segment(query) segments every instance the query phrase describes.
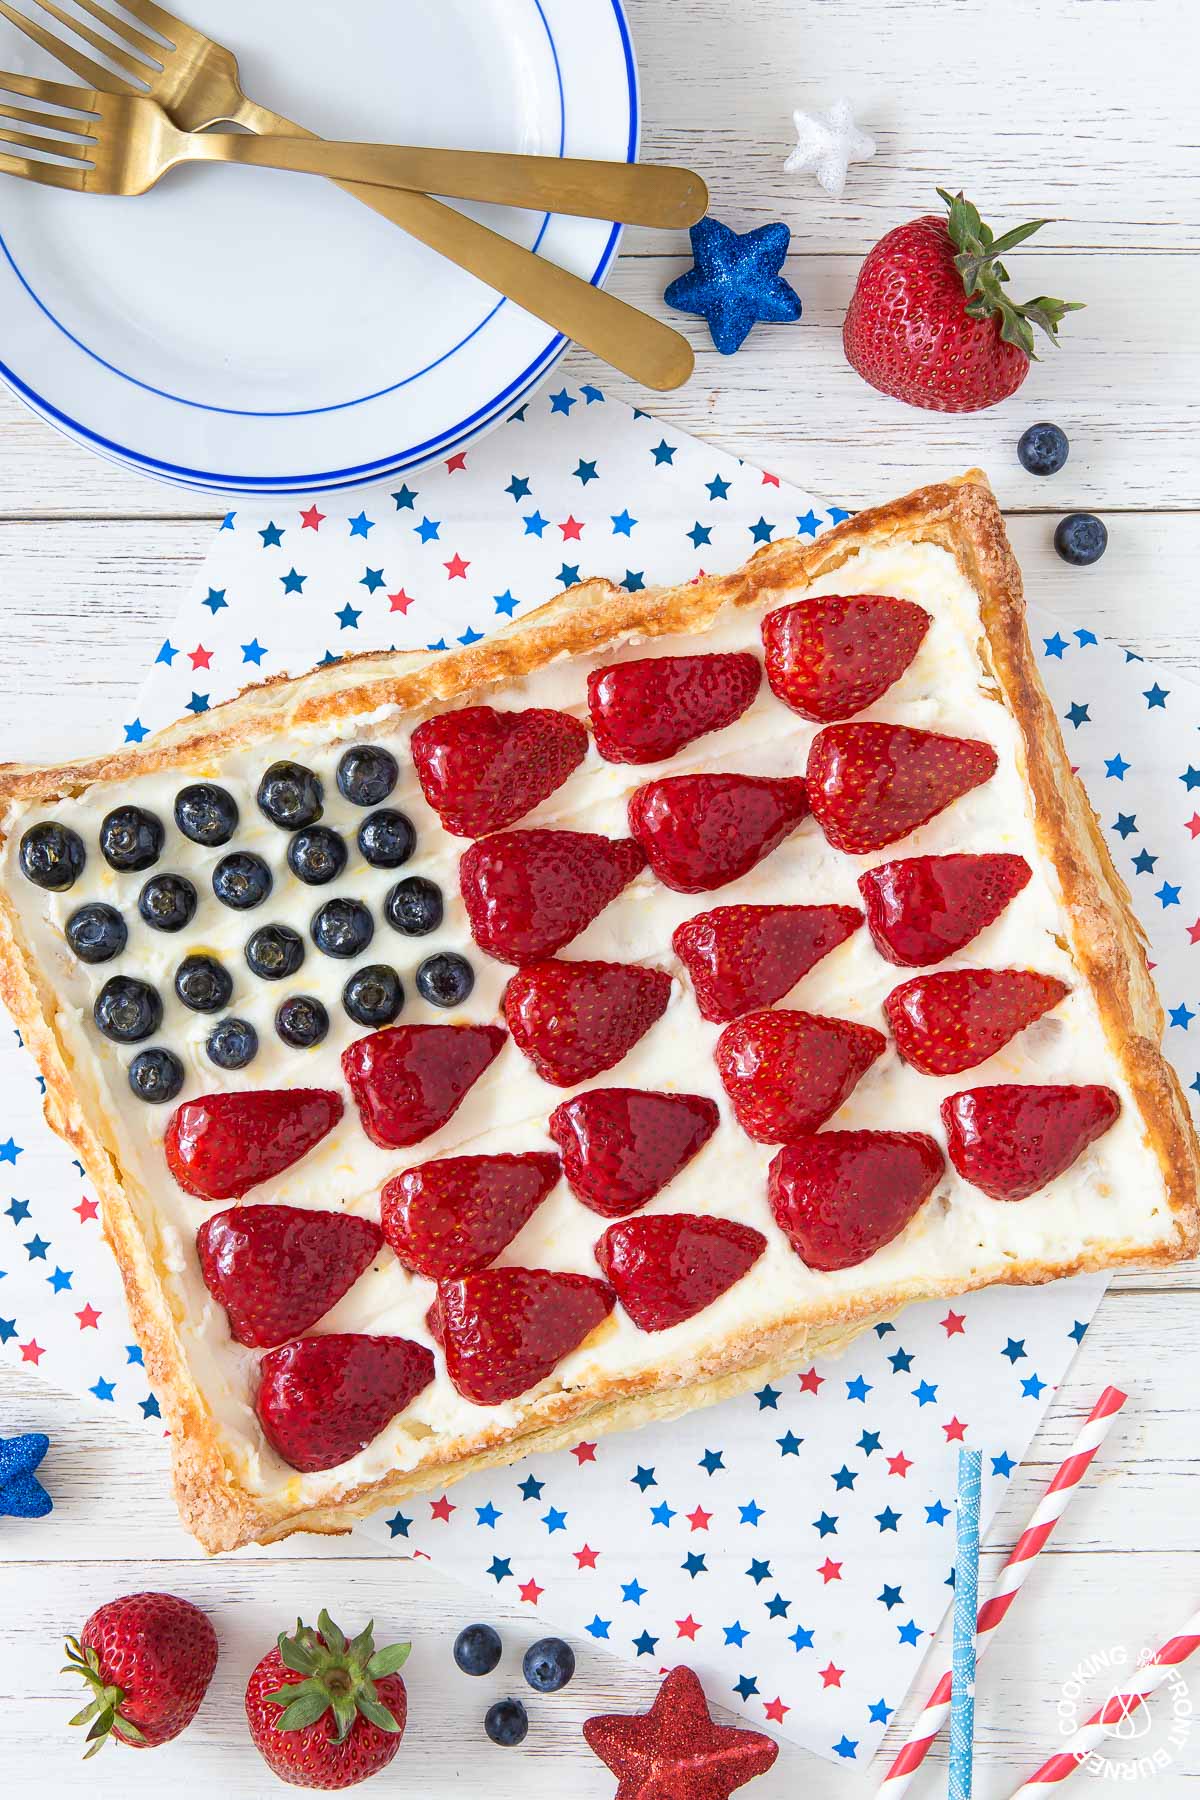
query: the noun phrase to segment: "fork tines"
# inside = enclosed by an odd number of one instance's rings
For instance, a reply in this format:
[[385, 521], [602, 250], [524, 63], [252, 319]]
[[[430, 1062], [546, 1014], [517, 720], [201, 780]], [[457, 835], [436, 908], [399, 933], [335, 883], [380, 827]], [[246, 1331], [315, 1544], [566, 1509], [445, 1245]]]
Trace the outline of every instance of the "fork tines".
[[[145, 92], [153, 76], [159, 73], [171, 46], [151, 39], [114, 10], [103, 7], [95, 0], [76, 0], [76, 4], [114, 33], [114, 38], [102, 36], [77, 15], [64, 9], [51, 0], [35, 0], [41, 12], [49, 14], [77, 38], [91, 45], [109, 60], [106, 67], [86, 55], [77, 44], [50, 31], [39, 19], [17, 9], [6, 0], [0, 0], [0, 14], [24, 35], [94, 87]], [[128, 8], [150, 24], [147, 11], [145, 0], [138, 0]]]

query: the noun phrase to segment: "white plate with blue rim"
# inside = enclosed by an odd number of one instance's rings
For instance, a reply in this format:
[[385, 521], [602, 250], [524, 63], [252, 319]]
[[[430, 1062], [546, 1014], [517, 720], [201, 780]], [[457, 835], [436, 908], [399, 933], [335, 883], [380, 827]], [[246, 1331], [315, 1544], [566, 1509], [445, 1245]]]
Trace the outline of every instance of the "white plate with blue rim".
[[[208, 167], [177, 170], [141, 199], [88, 197], [0, 177], [0, 376], [32, 409], [81, 443], [126, 466], [175, 484], [227, 493], [304, 494], [382, 480], [452, 453], [511, 412], [567, 347], [561, 336], [323, 180], [263, 169]], [[622, 0], [353, 0], [255, 0], [179, 0], [180, 15], [236, 52], [249, 96], [329, 137], [634, 160], [639, 138], [638, 78]], [[599, 285], [609, 272], [621, 233], [611, 223], [464, 205], [463, 210]], [[0, 68], [70, 80], [59, 66], [0, 19]]]

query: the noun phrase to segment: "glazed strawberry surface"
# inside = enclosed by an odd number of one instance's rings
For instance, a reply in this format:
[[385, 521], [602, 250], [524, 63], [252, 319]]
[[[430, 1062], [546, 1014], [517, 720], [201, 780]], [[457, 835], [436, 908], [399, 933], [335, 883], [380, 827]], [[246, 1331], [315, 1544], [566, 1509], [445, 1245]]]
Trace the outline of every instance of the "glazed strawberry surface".
[[[549, 1085], [509, 1035], [440, 1129], [399, 1149], [367, 1138], [340, 1057], [362, 1035], [337, 999], [347, 974], [360, 963], [393, 961], [409, 994], [398, 1025], [503, 1025], [502, 996], [515, 971], [477, 947], [457, 886], [466, 840], [447, 832], [423, 795], [407, 751], [412, 723], [383, 713], [348, 724], [337, 743], [314, 731], [230, 756], [208, 774], [234, 793], [242, 816], [237, 841], [270, 861], [276, 889], [250, 921], [213, 901], [209, 873], [218, 856], [169, 832], [162, 867], [190, 876], [201, 897], [191, 929], [175, 939], [139, 927], [133, 907], [141, 876], [113, 876], [94, 849], [100, 819], [118, 799], [144, 805], [168, 822], [181, 778], [156, 774], [21, 817], [19, 828], [51, 815], [78, 830], [93, 851], [72, 891], [48, 896], [9, 871], [31, 942], [61, 999], [60, 1028], [71, 1053], [100, 1076], [135, 1202], [157, 1231], [190, 1365], [251, 1489], [311, 1498], [449, 1453], [480, 1430], [512, 1429], [562, 1386], [600, 1386], [651, 1370], [687, 1371], [701, 1355], [799, 1316], [831, 1315], [920, 1284], [975, 1285], [1022, 1261], [1053, 1263], [1172, 1229], [1161, 1180], [1075, 964], [1053, 872], [1038, 848], [1018, 764], [1016, 724], [980, 683], [977, 598], [945, 551], [926, 544], [865, 551], [805, 592], [889, 594], [922, 605], [932, 623], [900, 678], [856, 718], [985, 742], [997, 751], [997, 771], [906, 837], [861, 856], [834, 849], [808, 817], [743, 875], [710, 893], [676, 892], [643, 868], [558, 953], [562, 959], [639, 964], [671, 978], [668, 1007], [614, 1066], [568, 1089]], [[436, 1287], [384, 1249], [314, 1329], [398, 1337], [434, 1349], [435, 1378], [362, 1449], [337, 1468], [296, 1477], [265, 1444], [254, 1411], [258, 1355], [235, 1344], [201, 1282], [194, 1233], [213, 1207], [182, 1192], [165, 1171], [162, 1140], [173, 1107], [149, 1108], [131, 1095], [124, 1074], [130, 1053], [103, 1042], [90, 1024], [91, 1002], [111, 968], [81, 965], [66, 951], [61, 928], [80, 902], [103, 898], [131, 913], [130, 947], [116, 967], [153, 982], [166, 999], [160, 1040], [185, 1060], [184, 1103], [209, 1092], [307, 1085], [343, 1095], [344, 1117], [309, 1153], [246, 1198], [377, 1218], [386, 1181], [435, 1157], [552, 1152], [549, 1114], [573, 1093], [608, 1087], [704, 1095], [719, 1109], [718, 1129], [637, 1215], [723, 1216], [762, 1232], [767, 1245], [748, 1272], [697, 1313], [663, 1331], [639, 1332], [619, 1304], [533, 1388], [484, 1406], [454, 1388], [427, 1318]], [[964, 852], [1021, 855], [1034, 873], [995, 919], [937, 968], [1032, 969], [1065, 983], [1067, 997], [964, 1077], [932, 1076], [900, 1061], [891, 1039], [828, 1122], [829, 1129], [921, 1132], [945, 1146], [940, 1103], [963, 1086], [1007, 1083], [1104, 1083], [1122, 1099], [1121, 1116], [1060, 1175], [1020, 1204], [999, 1204], [948, 1166], [929, 1199], [896, 1235], [855, 1267], [821, 1272], [803, 1264], [771, 1213], [767, 1173], [778, 1146], [754, 1141], [739, 1127], [713, 1056], [723, 1025], [703, 1019], [687, 971], [671, 946], [675, 929], [717, 906], [862, 906], [858, 877], [884, 861]], [[345, 743], [381, 741], [400, 761], [400, 785], [389, 801], [413, 820], [418, 847], [402, 871], [436, 881], [446, 897], [445, 921], [431, 936], [409, 942], [387, 928], [382, 902], [397, 876], [352, 858], [342, 878], [318, 894], [291, 878], [284, 860], [286, 836], [258, 813], [253, 796], [265, 762], [286, 755], [314, 769], [326, 786], [326, 822], [351, 835], [359, 820], [337, 795], [332, 773]], [[647, 782], [693, 773], [802, 777], [815, 727], [784, 706], [763, 682], [751, 704], [727, 727], [691, 740], [666, 761], [634, 765], [605, 761], [593, 746], [540, 803], [503, 828], [586, 832], [625, 839], [630, 799]], [[800, 596], [782, 590], [763, 606], [726, 611], [706, 635], [638, 644], [545, 669], [488, 701], [501, 711], [539, 706], [586, 722], [589, 674], [654, 652], [762, 654], [762, 615]], [[883, 1002], [902, 976], [860, 928], [818, 960], [775, 1005], [886, 1031]], [[310, 942], [302, 969], [286, 983], [252, 981], [241, 958], [250, 925], [269, 919], [306, 935], [313, 909], [328, 894], [361, 899], [376, 919], [375, 941], [351, 964], [320, 955]], [[183, 1011], [170, 992], [181, 955], [203, 945], [235, 973], [233, 1011], [257, 1024], [261, 1049], [250, 1070], [222, 1074], [203, 1055], [209, 1020]], [[599, 1276], [594, 1247], [606, 1224], [560, 1180], [492, 1265]], [[455, 950], [473, 965], [475, 988], [461, 1006], [440, 1013], [418, 998], [411, 979], [417, 962], [434, 950]], [[329, 1007], [330, 1033], [315, 1049], [290, 1050], [271, 1029], [275, 1008], [286, 993], [313, 994]]]

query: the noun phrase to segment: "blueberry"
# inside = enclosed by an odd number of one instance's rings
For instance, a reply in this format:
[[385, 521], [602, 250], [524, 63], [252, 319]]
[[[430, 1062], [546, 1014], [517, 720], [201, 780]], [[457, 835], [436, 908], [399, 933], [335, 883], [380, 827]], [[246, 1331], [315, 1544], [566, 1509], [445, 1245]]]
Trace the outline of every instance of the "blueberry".
[[215, 896], [221, 903], [235, 910], [248, 910], [262, 903], [272, 891], [273, 879], [267, 863], [258, 855], [248, 852], [234, 852], [222, 858], [213, 871], [212, 885]]
[[150, 878], [144, 885], [139, 896], [138, 905], [139, 912], [144, 921], [156, 929], [172, 933], [180, 932], [190, 923], [196, 911], [197, 897], [195, 888], [187, 878], [173, 874], [163, 874]]
[[482, 1623], [475, 1623], [462, 1629], [456, 1637], [453, 1648], [454, 1659], [460, 1671], [473, 1676], [482, 1676], [490, 1673], [496, 1666], [502, 1654], [502, 1640], [493, 1626]]
[[329, 1031], [329, 1015], [323, 1004], [315, 998], [307, 996], [291, 996], [281, 1004], [275, 1015], [275, 1027], [280, 1038], [292, 1047], [306, 1048], [320, 1043]]
[[1101, 520], [1094, 515], [1086, 513], [1071, 513], [1059, 520], [1054, 535], [1054, 546], [1061, 559], [1075, 566], [1087, 566], [1097, 562], [1106, 550], [1108, 539], [1107, 529]]
[[129, 1085], [136, 1096], [150, 1104], [164, 1104], [174, 1099], [182, 1088], [185, 1076], [184, 1066], [180, 1058], [171, 1051], [155, 1047], [141, 1052], [131, 1061], [128, 1071]]
[[48, 891], [64, 891], [72, 886], [85, 867], [86, 853], [82, 840], [76, 832], [53, 821], [46, 821], [35, 825], [25, 832], [20, 842], [19, 861], [22, 872], [34, 884]]
[[576, 1665], [573, 1649], [562, 1638], [550, 1637], [537, 1641], [525, 1653], [522, 1666], [525, 1679], [531, 1687], [540, 1692], [549, 1693], [559, 1691], [573, 1678]]
[[162, 851], [165, 835], [161, 821], [154, 815], [137, 806], [128, 805], [111, 810], [102, 821], [99, 838], [101, 852], [109, 866], [120, 873], [141, 871], [153, 865]]
[[435, 883], [424, 878], [414, 876], [403, 879], [390, 890], [385, 899], [384, 912], [388, 923], [397, 931], [409, 936], [423, 936], [432, 932], [441, 924], [444, 911], [442, 893]]
[[137, 1043], [152, 1035], [161, 1025], [163, 1013], [161, 997], [155, 989], [143, 981], [128, 976], [114, 976], [105, 983], [94, 1001], [93, 1014], [96, 1026], [105, 1037], [116, 1043]]
[[351, 974], [343, 989], [342, 998], [344, 1009], [354, 1023], [371, 1028], [385, 1026], [393, 1022], [403, 1008], [404, 990], [397, 972], [385, 963], [363, 966]]
[[503, 1747], [514, 1747], [523, 1741], [528, 1731], [528, 1715], [522, 1702], [511, 1697], [495, 1702], [487, 1711], [484, 1722], [486, 1734], [496, 1744]]
[[304, 961], [305, 949], [302, 937], [288, 926], [267, 925], [258, 928], [246, 942], [245, 957], [251, 972], [265, 980], [279, 980], [296, 973]]
[[206, 1043], [206, 1051], [210, 1059], [217, 1067], [227, 1070], [241, 1070], [252, 1061], [258, 1050], [258, 1035], [253, 1025], [239, 1018], [229, 1017], [218, 1022], [210, 1033]]
[[1041, 422], [1031, 426], [1022, 434], [1017, 447], [1019, 461], [1026, 471], [1037, 476], [1047, 476], [1057, 473], [1066, 463], [1069, 453], [1069, 441], [1065, 433], [1056, 424]]
[[422, 997], [431, 1004], [444, 1008], [456, 1007], [466, 1001], [473, 989], [475, 978], [470, 964], [461, 955], [444, 952], [432, 955], [420, 964], [416, 973], [416, 986]]
[[409, 818], [401, 812], [391, 809], [381, 809], [363, 820], [357, 835], [358, 847], [365, 860], [373, 867], [392, 868], [400, 866], [410, 858], [416, 846], [416, 832]]
[[348, 854], [345, 841], [338, 833], [325, 826], [317, 825], [302, 829], [294, 834], [289, 841], [287, 856], [289, 868], [298, 879], [308, 885], [323, 885], [337, 878], [345, 868]]
[[198, 783], [183, 788], [176, 797], [174, 809], [175, 821], [182, 834], [190, 840], [205, 847], [217, 847], [225, 844], [233, 837], [239, 822], [239, 810], [233, 796], [226, 790], [211, 783]]
[[261, 779], [257, 792], [257, 804], [269, 820], [284, 829], [293, 830], [316, 823], [323, 813], [323, 786], [312, 771], [290, 761], [278, 761], [268, 768]]
[[399, 773], [397, 761], [388, 751], [376, 745], [351, 746], [343, 755], [338, 764], [336, 777], [339, 790], [347, 801], [361, 807], [375, 807], [388, 797], [395, 787]]
[[91, 903], [78, 908], [68, 920], [66, 926], [66, 937], [76, 956], [87, 964], [99, 964], [113, 959], [125, 948], [128, 936], [126, 924], [119, 912], [111, 906], [100, 903]]
[[176, 994], [184, 1006], [195, 1012], [210, 1013], [219, 1011], [229, 1003], [233, 989], [233, 980], [227, 969], [212, 956], [198, 953], [188, 956], [180, 965], [176, 973], [174, 985]]
[[374, 934], [374, 922], [366, 906], [353, 899], [332, 899], [323, 904], [313, 916], [310, 929], [314, 945], [326, 955], [344, 959], [359, 955], [369, 946]]

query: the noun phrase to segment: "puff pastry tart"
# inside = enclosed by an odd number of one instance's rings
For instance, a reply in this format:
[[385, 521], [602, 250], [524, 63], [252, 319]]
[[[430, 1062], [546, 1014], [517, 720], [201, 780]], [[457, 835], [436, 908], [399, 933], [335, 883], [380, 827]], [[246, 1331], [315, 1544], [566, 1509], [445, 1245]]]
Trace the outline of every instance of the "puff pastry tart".
[[1026, 639], [1018, 573], [987, 483], [977, 473], [860, 515], [812, 544], [771, 543], [735, 574], [631, 595], [592, 581], [465, 651], [356, 658], [262, 688], [108, 759], [0, 774], [0, 990], [46, 1078], [48, 1117], [87, 1165], [172, 1438], [181, 1515], [209, 1550], [346, 1527], [373, 1508], [520, 1455], [704, 1405], [828, 1347], [909, 1300], [1189, 1254], [1197, 1236], [1196, 1145], [1179, 1086], [1159, 1051], [1162, 1022], [1135, 921], [1064, 749]]

